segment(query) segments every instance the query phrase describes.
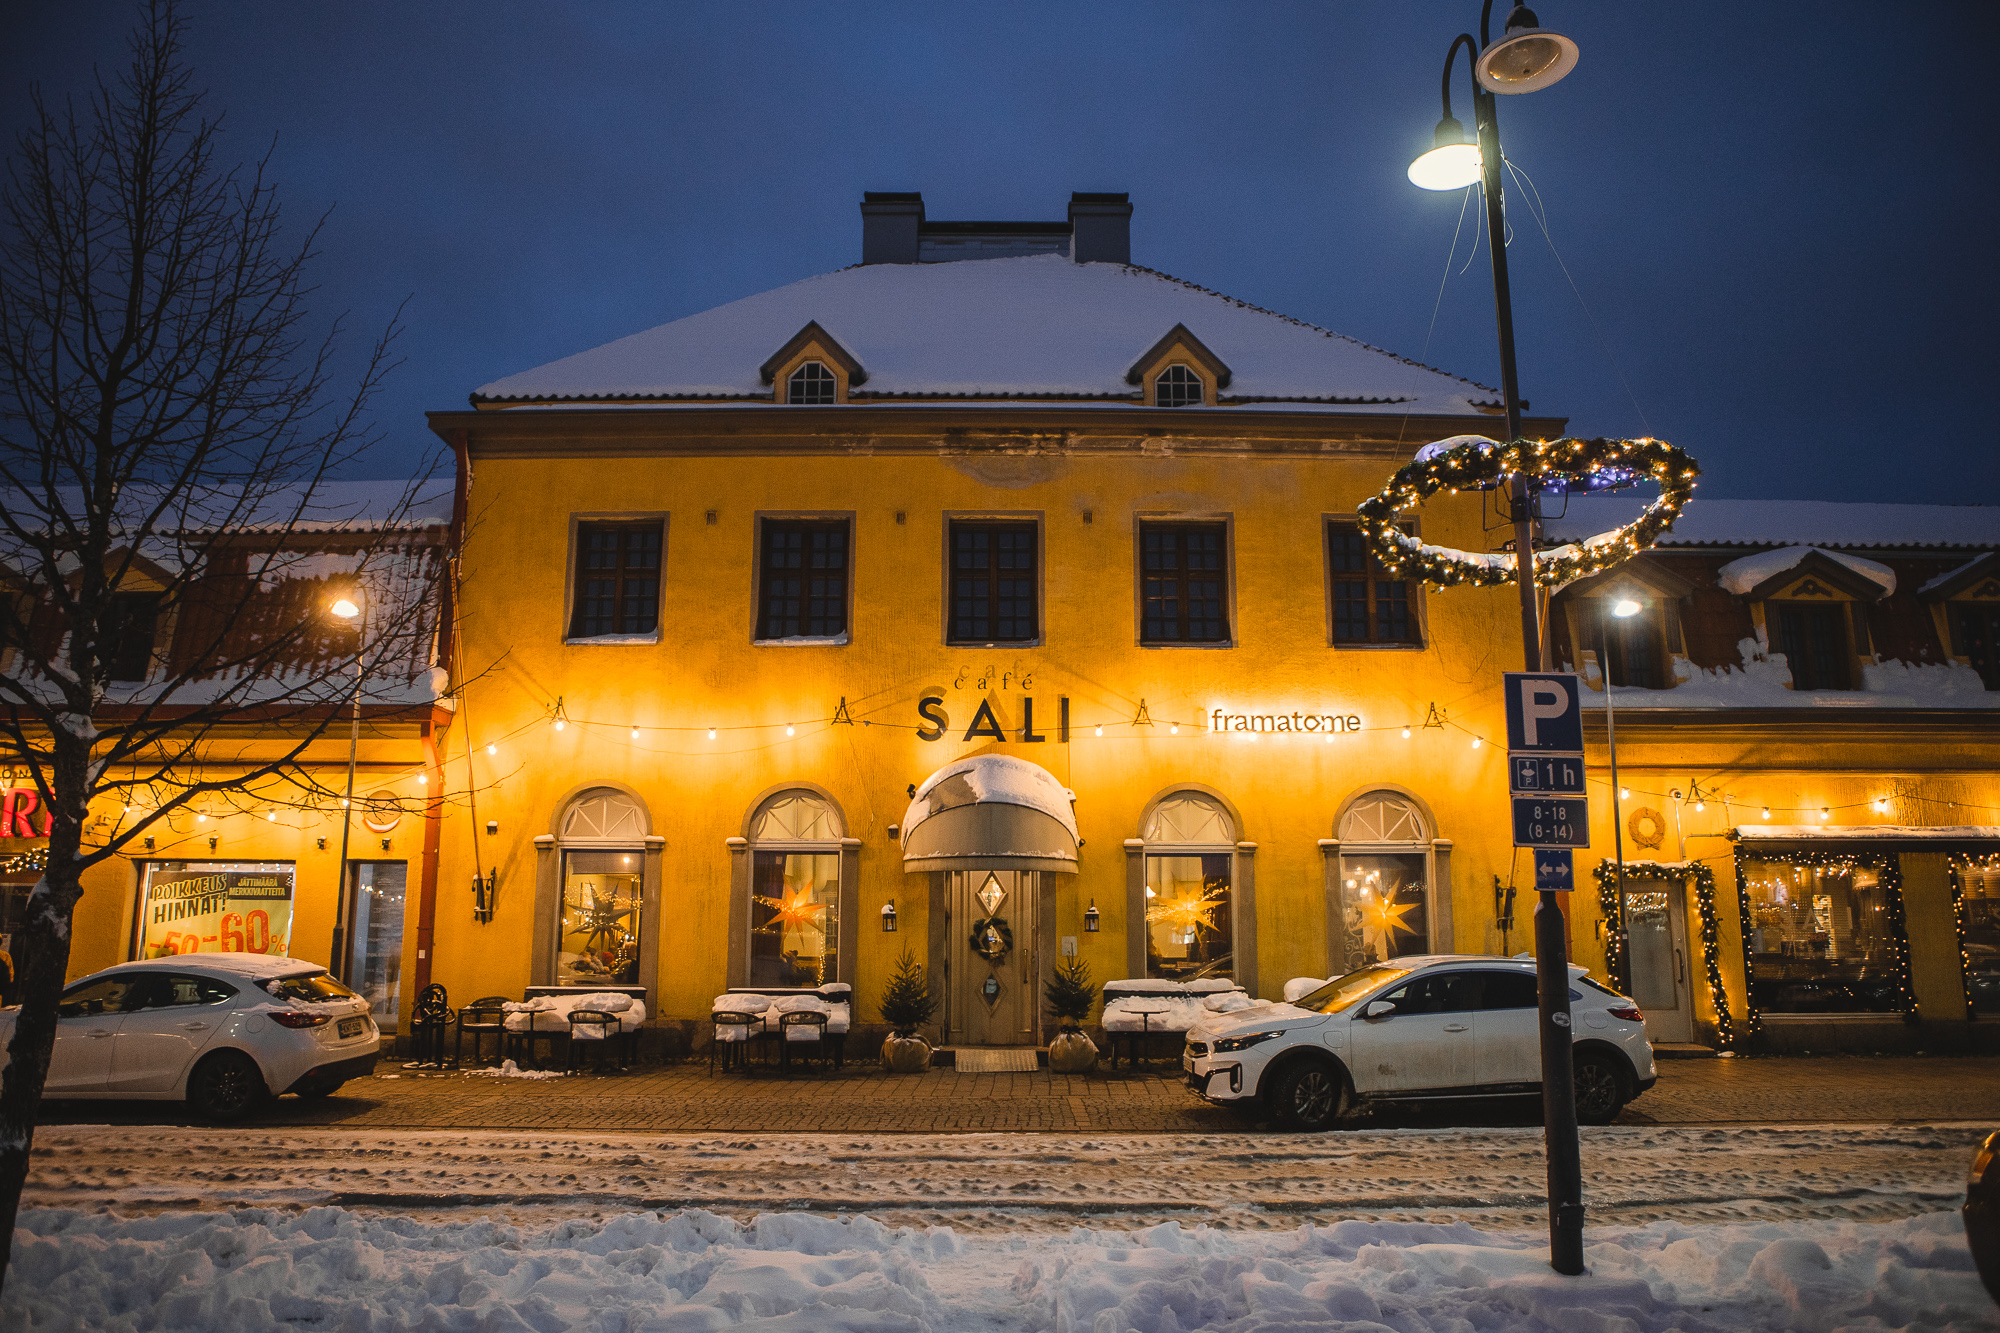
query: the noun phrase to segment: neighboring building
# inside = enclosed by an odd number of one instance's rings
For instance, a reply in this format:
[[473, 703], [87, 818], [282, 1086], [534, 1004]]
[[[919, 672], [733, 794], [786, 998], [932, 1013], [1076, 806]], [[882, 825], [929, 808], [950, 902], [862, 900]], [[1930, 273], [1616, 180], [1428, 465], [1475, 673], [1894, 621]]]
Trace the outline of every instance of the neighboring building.
[[[1496, 391], [1131, 263], [1125, 196], [1075, 195], [1065, 223], [931, 223], [917, 195], [866, 196], [861, 264], [738, 301], [491, 384], [430, 422], [459, 459], [450, 706], [428, 714], [430, 812], [435, 868], [410, 875], [435, 935], [403, 938], [404, 1003], [425, 967], [458, 1004], [537, 986], [638, 986], [674, 1044], [695, 1036], [724, 988], [849, 982], [867, 1019], [898, 953], [910, 948], [947, 997], [938, 1035], [955, 1044], [1028, 1044], [1042, 1037], [1038, 978], [1074, 950], [1098, 978], [1231, 976], [1257, 994], [1403, 953], [1519, 951], [1529, 944], [1529, 860], [1510, 845], [1499, 678], [1521, 661], [1513, 588], [1432, 590], [1383, 572], [1353, 529], [1354, 510], [1426, 441], [1505, 431]], [[1610, 652], [1625, 802], [1612, 801], [1601, 723], [1592, 734], [1593, 843], [1568, 918], [1575, 960], [1626, 979], [1667, 1040], [1751, 1035], [1778, 1045], [1903, 1044], [1970, 1045], [1994, 1029], [1967, 1016], [2000, 982], [2000, 796], [1994, 654], [2000, 509], [1697, 500], [1661, 550], [1552, 596], [1552, 642], [1594, 681], [1605, 600], [1639, 601]], [[1414, 515], [1426, 542], [1483, 552], [1509, 534], [1469, 495], [1443, 498]], [[142, 870], [93, 898], [78, 969], [123, 957]], [[294, 953], [332, 956], [332, 889], [317, 869], [294, 932]], [[1577, 500], [1550, 535], [1589, 536], [1631, 512], [1620, 499]], [[1613, 856], [1614, 804], [1627, 834], [1625, 899], [1588, 872]], [[416, 800], [414, 772], [385, 785]]]

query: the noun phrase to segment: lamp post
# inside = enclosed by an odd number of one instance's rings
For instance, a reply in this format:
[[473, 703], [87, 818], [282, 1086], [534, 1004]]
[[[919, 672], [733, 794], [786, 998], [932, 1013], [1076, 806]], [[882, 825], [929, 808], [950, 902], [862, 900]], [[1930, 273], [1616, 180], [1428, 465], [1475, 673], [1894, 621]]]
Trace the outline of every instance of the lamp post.
[[[1506, 249], [1503, 187], [1494, 95], [1527, 93], [1552, 85], [1574, 68], [1578, 49], [1570, 39], [1541, 29], [1535, 13], [1518, 3], [1508, 15], [1500, 42], [1489, 40], [1491, 0], [1483, 0], [1478, 41], [1466, 33], [1455, 38], [1448, 49], [1442, 82], [1443, 115], [1434, 134], [1434, 147], [1409, 166], [1410, 180], [1425, 189], [1454, 190], [1482, 182], [1488, 228], [1505, 411], [1510, 441], [1522, 438]], [[1552, 1268], [1569, 1276], [1583, 1272], [1581, 1171], [1570, 1046], [1566, 926], [1554, 892], [1541, 890], [1534, 918], [1536, 946]], [[1527, 477], [1516, 473], [1507, 485], [1515, 548], [1525, 668], [1530, 671], [1547, 669], [1532, 556], [1537, 517]], [[1469, 141], [1451, 110], [1450, 79], [1460, 46], [1471, 55], [1476, 141]]]
[[1623, 919], [1624, 907], [1625, 861], [1622, 845], [1622, 809], [1619, 803], [1621, 791], [1616, 750], [1615, 727], [1615, 713], [1609, 649], [1610, 617], [1626, 620], [1643, 610], [1643, 603], [1630, 597], [1620, 597], [1605, 608], [1609, 615], [1600, 615], [1600, 639], [1599, 664], [1604, 686], [1611, 783], [1616, 876], [1617, 905], [1620, 923]]
[[353, 804], [360, 724], [360, 697], [363, 675], [362, 657], [364, 644], [365, 620], [357, 591], [352, 597], [339, 597], [329, 608], [330, 614], [353, 628], [356, 634], [354, 684], [351, 695], [350, 751], [346, 776], [335, 919], [332, 935], [331, 971], [345, 981], [349, 971], [346, 958], [346, 924], [348, 916], [349, 840], [353, 815]]

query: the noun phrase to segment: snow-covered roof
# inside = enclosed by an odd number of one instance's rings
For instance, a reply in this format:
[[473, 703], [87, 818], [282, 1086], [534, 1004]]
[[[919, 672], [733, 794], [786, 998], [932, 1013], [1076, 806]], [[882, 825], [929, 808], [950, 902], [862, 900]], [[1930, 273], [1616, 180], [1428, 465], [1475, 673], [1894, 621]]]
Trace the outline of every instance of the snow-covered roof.
[[1046, 769], [1029, 761], [998, 754], [979, 754], [942, 766], [919, 786], [904, 816], [903, 828], [906, 841], [911, 831], [931, 816], [972, 803], [992, 803], [1016, 805], [1041, 812], [1058, 821], [1074, 840], [1078, 832], [1072, 807], [1073, 795]]
[[[1696, 497], [1685, 509], [1658, 546], [1767, 545], [1808, 545], [1823, 548], [2000, 547], [2000, 505], [1935, 505], [1774, 500], [1715, 500]], [[1635, 520], [1648, 501], [1627, 497], [1571, 497], [1564, 511], [1544, 523], [1549, 538], [1574, 542]], [[1558, 502], [1544, 501], [1545, 508], [1554, 511]]]
[[861, 265], [814, 277], [696, 314], [480, 387], [473, 400], [771, 399], [759, 368], [809, 322], [816, 322], [866, 369], [866, 382], [850, 398], [1094, 398], [1133, 401], [1127, 371], [1175, 325], [1183, 325], [1233, 372], [1222, 402], [1252, 404], [1265, 400], [1327, 404], [1350, 410], [1481, 416], [1475, 404], [1498, 405], [1496, 391], [1328, 331], [1145, 268], [1117, 263], [1076, 263], [1059, 254], [950, 263]]
[[1746, 556], [1729, 562], [1717, 569], [1718, 581], [1727, 591], [1740, 595], [1747, 594], [1766, 581], [1795, 567], [1812, 555], [1821, 555], [1882, 588], [1885, 594], [1893, 593], [1898, 585], [1894, 571], [1878, 563], [1834, 551], [1828, 551], [1810, 546], [1788, 546]]
[[1826, 841], [1862, 843], [2000, 841], [2000, 826], [1910, 826], [1894, 825], [1838, 826], [1820, 825], [1768, 825], [1742, 826], [1732, 831], [1738, 840], [1749, 842], [1772, 841]]

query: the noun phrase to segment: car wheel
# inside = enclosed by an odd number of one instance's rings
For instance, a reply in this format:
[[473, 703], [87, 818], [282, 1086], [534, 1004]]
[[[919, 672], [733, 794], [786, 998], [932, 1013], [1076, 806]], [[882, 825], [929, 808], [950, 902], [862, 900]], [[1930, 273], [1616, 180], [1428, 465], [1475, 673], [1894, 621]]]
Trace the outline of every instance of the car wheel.
[[258, 1065], [249, 1056], [237, 1051], [223, 1051], [205, 1060], [194, 1072], [189, 1081], [188, 1102], [196, 1114], [205, 1121], [226, 1122], [240, 1118], [269, 1095]]
[[1318, 1132], [1334, 1127], [1347, 1109], [1348, 1098], [1345, 1080], [1338, 1068], [1318, 1060], [1310, 1060], [1293, 1066], [1282, 1074], [1273, 1092], [1272, 1112], [1281, 1123], [1305, 1132]]
[[1574, 1056], [1574, 1086], [1576, 1113], [1579, 1123], [1594, 1125], [1608, 1125], [1623, 1107], [1625, 1098], [1621, 1073], [1613, 1057], [1602, 1052], [1587, 1051]]

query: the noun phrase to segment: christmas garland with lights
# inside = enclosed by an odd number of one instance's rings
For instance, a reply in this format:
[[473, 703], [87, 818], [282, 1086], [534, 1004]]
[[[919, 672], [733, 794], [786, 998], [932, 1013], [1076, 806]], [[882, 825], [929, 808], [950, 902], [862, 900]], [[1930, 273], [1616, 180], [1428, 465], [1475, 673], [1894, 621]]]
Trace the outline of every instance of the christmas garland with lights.
[[46, 847], [35, 848], [0, 859], [0, 874], [11, 874], [27, 871], [41, 872], [47, 868], [48, 852]]
[[[1679, 880], [1692, 885], [1696, 896], [1704, 960], [1712, 1005], [1716, 1014], [1718, 1043], [1726, 1049], [1735, 1049], [1738, 1038], [1719, 964], [1719, 927], [1715, 901], [1716, 879], [1713, 868], [1704, 863], [1671, 864], [1653, 861], [1626, 861], [1625, 874], [1647, 878]], [[1623, 991], [1630, 983], [1625, 974], [1629, 943], [1624, 917], [1616, 900], [1618, 867], [1615, 861], [1600, 861], [1594, 870], [1599, 882], [1600, 909], [1610, 927], [1607, 933], [1607, 968]]]
[[[1954, 923], [1957, 934], [1961, 967], [1961, 986], [1965, 1001], [1967, 1021], [1973, 1021], [1977, 1015], [1970, 984], [1972, 965], [1967, 939], [1967, 923], [1963, 871], [1973, 863], [1970, 856], [1955, 856], [1948, 861], [1948, 875], [1951, 891]], [[1984, 865], [1992, 866], [2000, 857], [1982, 857]]]
[[1795, 867], [1852, 869], [1867, 868], [1875, 871], [1884, 896], [1893, 971], [1904, 1006], [1899, 1012], [1912, 1024], [1920, 1022], [1919, 1004], [1912, 988], [1905, 908], [1898, 855], [1892, 852], [1776, 852], [1754, 849], [1738, 842], [1735, 854], [1749, 1036], [1762, 1032], [1762, 1014], [1753, 991], [1752, 922], [1746, 867], [1749, 860], [1767, 860]]
[[1425, 544], [1396, 525], [1399, 515], [1441, 491], [1490, 488], [1511, 474], [1523, 474], [1546, 490], [1606, 475], [1657, 482], [1661, 494], [1636, 520], [1610, 532], [1533, 556], [1537, 583], [1562, 583], [1608, 569], [1647, 548], [1670, 527], [1692, 494], [1700, 468], [1689, 455], [1662, 440], [1563, 437], [1553, 441], [1516, 440], [1506, 444], [1480, 437], [1411, 463], [1396, 472], [1380, 494], [1359, 504], [1356, 523], [1388, 572], [1415, 577], [1439, 587], [1466, 583], [1492, 587], [1515, 580], [1515, 560], [1509, 556], [1481, 555]]

